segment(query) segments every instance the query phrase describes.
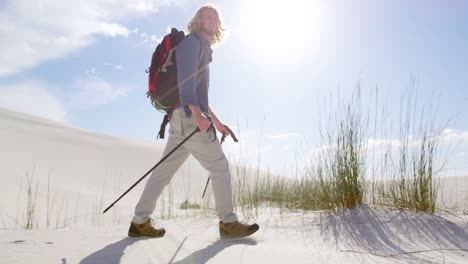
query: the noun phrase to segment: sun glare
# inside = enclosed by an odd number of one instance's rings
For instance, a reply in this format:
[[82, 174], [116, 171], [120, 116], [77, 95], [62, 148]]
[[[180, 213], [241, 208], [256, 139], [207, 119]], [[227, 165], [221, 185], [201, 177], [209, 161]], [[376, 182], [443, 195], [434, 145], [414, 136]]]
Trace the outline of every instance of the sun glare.
[[290, 0], [286, 1], [272, 0], [253, 0], [251, 1], [245, 1], [244, 5], [242, 22], [246, 32], [249, 43], [261, 54], [271, 57], [278, 57], [285, 58], [295, 52], [300, 52], [307, 47], [308, 42], [313, 41], [314, 37], [317, 28], [318, 14], [314, 1], [300, 0]]

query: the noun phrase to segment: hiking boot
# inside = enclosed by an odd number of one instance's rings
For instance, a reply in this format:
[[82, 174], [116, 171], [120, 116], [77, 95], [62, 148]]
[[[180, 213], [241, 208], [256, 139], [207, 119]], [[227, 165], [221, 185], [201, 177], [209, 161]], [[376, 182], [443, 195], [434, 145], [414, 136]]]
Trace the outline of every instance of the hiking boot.
[[243, 224], [238, 222], [238, 221], [230, 223], [226, 223], [220, 222], [219, 223], [219, 229], [221, 238], [228, 238], [245, 237], [250, 235], [256, 232], [259, 228], [260, 227], [256, 224], [250, 225]]
[[137, 224], [132, 222], [129, 229], [128, 234], [129, 237], [139, 237], [143, 236], [156, 238], [165, 236], [165, 229], [162, 228], [160, 229], [155, 228], [152, 224], [152, 220], [148, 219], [147, 221], [142, 224]]

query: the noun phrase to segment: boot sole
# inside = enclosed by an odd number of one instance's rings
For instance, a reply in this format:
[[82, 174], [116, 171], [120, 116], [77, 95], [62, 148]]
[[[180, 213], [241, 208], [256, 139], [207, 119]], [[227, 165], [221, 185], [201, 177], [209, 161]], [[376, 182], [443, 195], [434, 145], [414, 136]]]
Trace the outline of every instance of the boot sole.
[[223, 239], [236, 238], [240, 238], [249, 236], [253, 234], [259, 230], [259, 227], [258, 227], [243, 235], [232, 235], [221, 229], [220, 230], [220, 237]]
[[130, 237], [143, 237], [156, 238], [160, 238], [164, 236], [165, 234], [165, 233], [164, 231], [161, 235], [157, 236], [150, 236], [142, 234], [137, 233], [133, 233], [129, 232], [128, 235]]

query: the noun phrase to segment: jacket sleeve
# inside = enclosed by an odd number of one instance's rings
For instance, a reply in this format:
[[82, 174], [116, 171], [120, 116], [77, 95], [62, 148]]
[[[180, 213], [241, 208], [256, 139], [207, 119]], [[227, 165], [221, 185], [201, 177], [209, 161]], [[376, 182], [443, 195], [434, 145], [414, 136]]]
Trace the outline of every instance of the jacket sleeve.
[[187, 36], [177, 47], [176, 52], [177, 78], [179, 90], [180, 105], [183, 107], [189, 104], [200, 106], [197, 97], [198, 73], [199, 62], [200, 58], [199, 57], [201, 45], [200, 40], [193, 36]]

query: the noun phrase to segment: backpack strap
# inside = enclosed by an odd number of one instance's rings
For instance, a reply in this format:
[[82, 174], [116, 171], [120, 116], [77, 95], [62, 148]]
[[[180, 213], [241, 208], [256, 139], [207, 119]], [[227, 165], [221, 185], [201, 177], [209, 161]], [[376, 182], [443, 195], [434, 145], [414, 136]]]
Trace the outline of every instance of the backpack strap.
[[166, 127], [169, 122], [172, 112], [170, 112], [165, 115], [161, 124], [160, 129], [157, 136], [157, 139], [162, 138], [160, 139], [164, 139], [165, 135], [165, 131]]

